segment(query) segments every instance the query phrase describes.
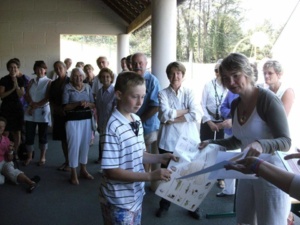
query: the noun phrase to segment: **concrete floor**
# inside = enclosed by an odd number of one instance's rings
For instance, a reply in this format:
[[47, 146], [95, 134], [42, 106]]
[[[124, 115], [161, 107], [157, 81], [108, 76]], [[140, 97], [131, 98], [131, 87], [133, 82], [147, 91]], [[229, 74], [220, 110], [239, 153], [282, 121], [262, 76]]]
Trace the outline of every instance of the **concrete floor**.
[[[98, 191], [100, 180], [99, 165], [94, 163], [98, 153], [98, 136], [96, 136], [95, 144], [90, 148], [88, 168], [89, 172], [96, 178], [93, 181], [80, 179], [80, 186], [72, 186], [68, 181], [70, 174], [67, 172], [62, 172], [55, 169], [63, 162], [63, 156], [59, 142], [50, 141], [46, 164], [43, 168], [36, 165], [40, 153], [36, 150], [36, 156], [32, 163], [26, 167], [20, 165], [20, 169], [24, 171], [30, 178], [38, 174], [41, 178], [39, 187], [31, 194], [26, 193], [26, 186], [22, 184], [18, 185], [7, 183], [0, 186], [0, 225], [83, 225], [88, 224], [90, 225], [103, 224], [100, 207], [98, 199]], [[201, 216], [201, 220], [195, 220], [188, 215], [186, 210], [175, 205], [172, 205], [166, 215], [162, 218], [155, 217], [155, 213], [158, 207], [159, 199], [150, 188], [148, 183], [145, 188], [147, 193], [144, 199], [142, 222], [143, 225], [165, 225], [169, 224], [174, 225], [180, 224], [195, 225], [203, 224], [216, 225], [235, 225], [235, 217], [227, 217], [224, 215], [219, 218], [206, 218], [207, 214], [232, 212], [234, 197], [218, 198], [214, 195], [221, 190], [218, 187], [214, 186], [200, 207]], [[300, 224], [298, 217], [295, 224]], [[51, 134], [49, 137], [51, 141]]]

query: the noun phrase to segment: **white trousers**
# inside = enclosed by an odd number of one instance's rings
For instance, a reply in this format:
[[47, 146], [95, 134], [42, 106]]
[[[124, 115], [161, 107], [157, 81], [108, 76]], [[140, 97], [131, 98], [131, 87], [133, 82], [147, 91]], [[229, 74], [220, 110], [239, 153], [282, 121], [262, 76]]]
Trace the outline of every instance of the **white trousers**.
[[85, 119], [87, 120], [67, 121], [66, 124], [66, 129], [68, 148], [69, 167], [74, 168], [78, 167], [78, 164], [87, 164], [88, 155], [89, 149], [89, 145], [92, 133], [91, 123], [91, 119]]

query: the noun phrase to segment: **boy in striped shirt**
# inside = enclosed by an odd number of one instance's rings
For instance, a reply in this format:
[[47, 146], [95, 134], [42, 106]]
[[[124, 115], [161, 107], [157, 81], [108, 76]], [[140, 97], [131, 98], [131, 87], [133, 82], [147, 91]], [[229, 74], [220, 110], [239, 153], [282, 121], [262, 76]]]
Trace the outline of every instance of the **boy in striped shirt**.
[[105, 133], [101, 138], [101, 143], [103, 147], [102, 160], [101, 166], [103, 170], [100, 189], [100, 199], [104, 224], [130, 224], [134, 225], [141, 224], [142, 201], [145, 193], [144, 186], [145, 181], [161, 180], [170, 181], [171, 171], [164, 169], [158, 169], [154, 171], [146, 173], [142, 163], [160, 163], [167, 164], [170, 159], [176, 160], [175, 156], [169, 153], [160, 155], [147, 153], [146, 150], [143, 135], [143, 128], [140, 118], [135, 114], [142, 105], [146, 91], [145, 82], [143, 77], [134, 72], [125, 72], [118, 76], [115, 87], [115, 93], [117, 101], [117, 106], [112, 113], [107, 123]]

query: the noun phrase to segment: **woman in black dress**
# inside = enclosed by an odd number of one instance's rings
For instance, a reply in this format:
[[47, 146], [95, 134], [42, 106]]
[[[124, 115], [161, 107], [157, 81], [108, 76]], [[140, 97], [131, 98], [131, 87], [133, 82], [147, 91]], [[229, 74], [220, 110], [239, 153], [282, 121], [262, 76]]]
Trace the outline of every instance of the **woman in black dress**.
[[65, 85], [69, 83], [69, 78], [67, 75], [67, 70], [66, 66], [63, 62], [59, 61], [54, 63], [54, 68], [55, 72], [59, 77], [51, 83], [49, 94], [49, 100], [51, 109], [52, 117], [52, 130], [53, 140], [57, 140], [61, 141], [61, 143], [65, 159], [65, 162], [57, 170], [64, 171], [70, 171], [69, 163], [68, 158], [68, 149], [66, 137], [65, 122], [65, 115], [62, 104], [62, 98], [63, 92]]
[[9, 74], [5, 76], [0, 79], [0, 97], [2, 101], [1, 108], [1, 116], [7, 119], [6, 132], [7, 136], [11, 132], [16, 152], [18, 149], [20, 144], [21, 138], [21, 130], [23, 125], [24, 117], [24, 113], [22, 104], [20, 99], [24, 94], [24, 82], [22, 78], [18, 77], [20, 64], [18, 60], [14, 59], [10, 59], [6, 64]]

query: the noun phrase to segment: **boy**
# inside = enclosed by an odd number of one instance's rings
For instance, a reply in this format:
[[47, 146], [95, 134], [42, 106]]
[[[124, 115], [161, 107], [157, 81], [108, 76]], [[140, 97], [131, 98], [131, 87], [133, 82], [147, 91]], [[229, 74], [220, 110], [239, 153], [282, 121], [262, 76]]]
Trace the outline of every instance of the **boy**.
[[124, 72], [118, 76], [115, 87], [115, 93], [117, 101], [117, 105], [109, 119], [102, 141], [103, 148], [102, 162], [103, 176], [101, 180], [100, 197], [103, 218], [105, 224], [141, 224], [141, 211], [144, 193], [144, 181], [161, 180], [170, 181], [171, 171], [164, 169], [160, 169], [147, 173], [144, 170], [143, 163], [160, 163], [167, 164], [170, 159], [176, 160], [175, 156], [169, 153], [160, 155], [156, 154], [150, 154], [145, 151], [145, 145], [143, 137], [143, 130], [140, 118], [135, 114], [139, 109], [143, 103], [143, 99], [146, 93], [145, 81], [143, 77], [134, 72]]
[[38, 183], [40, 179], [37, 175], [33, 179], [29, 179], [25, 174], [25, 173], [19, 170], [14, 168], [14, 165], [12, 161], [13, 159], [14, 147], [14, 143], [9, 141], [8, 137], [2, 135], [5, 129], [6, 123], [6, 119], [2, 117], [0, 117], [0, 184], [4, 184], [6, 178], [16, 184], [21, 183], [25, 183], [29, 186], [27, 190], [30, 194], [37, 186], [37, 182]]

